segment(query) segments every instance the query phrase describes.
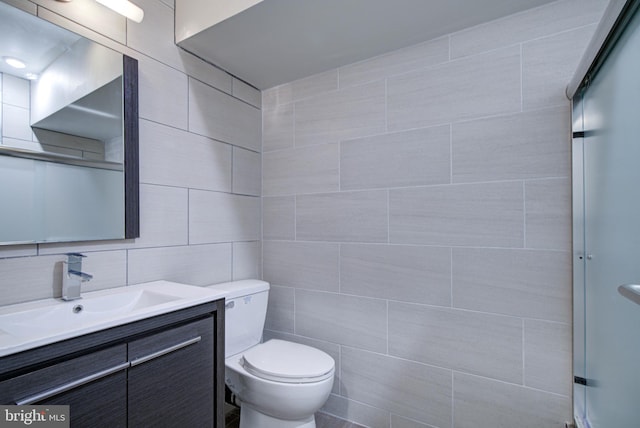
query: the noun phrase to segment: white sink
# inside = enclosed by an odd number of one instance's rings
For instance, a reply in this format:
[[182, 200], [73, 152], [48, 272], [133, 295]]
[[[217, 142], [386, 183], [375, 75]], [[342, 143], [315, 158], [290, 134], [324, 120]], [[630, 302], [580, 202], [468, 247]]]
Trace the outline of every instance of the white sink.
[[222, 298], [224, 293], [211, 288], [193, 286], [164, 281], [154, 282], [94, 292], [84, 293], [82, 299], [67, 302], [56, 299], [49, 299], [7, 306], [0, 308], [0, 356], [6, 355], [72, 337], [188, 307]]

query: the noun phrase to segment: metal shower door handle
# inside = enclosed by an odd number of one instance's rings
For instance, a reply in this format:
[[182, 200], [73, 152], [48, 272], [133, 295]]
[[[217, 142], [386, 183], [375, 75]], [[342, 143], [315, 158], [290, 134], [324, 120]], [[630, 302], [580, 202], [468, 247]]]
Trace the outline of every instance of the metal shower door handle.
[[635, 303], [640, 305], [640, 284], [626, 284], [618, 287], [618, 292], [623, 296]]

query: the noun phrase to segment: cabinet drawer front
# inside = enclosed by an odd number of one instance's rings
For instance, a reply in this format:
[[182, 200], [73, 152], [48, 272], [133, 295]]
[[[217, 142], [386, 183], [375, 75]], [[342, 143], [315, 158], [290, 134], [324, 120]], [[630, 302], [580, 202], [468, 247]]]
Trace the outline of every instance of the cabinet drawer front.
[[126, 371], [122, 370], [111, 375], [73, 389], [45, 400], [38, 404], [49, 405], [68, 405], [70, 409], [70, 420], [72, 428], [125, 428], [127, 424], [127, 401], [126, 396], [127, 392]]
[[213, 318], [201, 320], [131, 342], [129, 346], [129, 360], [133, 363], [128, 372], [128, 388], [129, 428], [146, 428], [152, 426], [171, 426], [212, 427], [214, 422], [214, 339]]
[[213, 334], [213, 322], [212, 318], [207, 318], [186, 324], [163, 331], [132, 341], [128, 345], [128, 358], [132, 365], [137, 365], [139, 360], [149, 359], [153, 354], [165, 352], [171, 348], [178, 347], [188, 342], [195, 341], [199, 338], [198, 342], [202, 340], [206, 337]]
[[122, 344], [65, 361], [6, 380], [0, 383], [0, 402], [7, 404], [35, 404], [101, 379], [122, 371], [128, 366], [126, 356], [126, 345]]

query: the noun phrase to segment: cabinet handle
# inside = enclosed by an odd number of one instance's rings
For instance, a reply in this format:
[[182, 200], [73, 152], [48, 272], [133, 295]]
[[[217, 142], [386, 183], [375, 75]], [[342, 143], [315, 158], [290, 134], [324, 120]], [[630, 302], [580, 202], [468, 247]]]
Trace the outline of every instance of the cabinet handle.
[[107, 369], [95, 373], [71, 382], [58, 386], [34, 395], [16, 401], [16, 405], [28, 405], [51, 397], [89, 383], [117, 372], [128, 368], [130, 364], [129, 362], [125, 362]]
[[164, 349], [158, 351], [142, 357], [137, 358], [131, 361], [130, 362], [131, 367], [144, 363], [148, 361], [176, 351], [191, 345], [199, 342], [202, 338], [201, 335], [193, 338]]

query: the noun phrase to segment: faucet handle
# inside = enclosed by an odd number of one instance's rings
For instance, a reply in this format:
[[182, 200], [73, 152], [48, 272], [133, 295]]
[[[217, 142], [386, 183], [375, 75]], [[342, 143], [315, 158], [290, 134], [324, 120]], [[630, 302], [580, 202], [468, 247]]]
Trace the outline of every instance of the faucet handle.
[[94, 277], [90, 274], [82, 272], [82, 258], [86, 257], [85, 255], [78, 253], [67, 253], [68, 260], [62, 262], [64, 267], [62, 278], [62, 299], [66, 301], [73, 300], [81, 298], [81, 284], [90, 280]]
[[82, 258], [86, 258], [87, 256], [83, 254], [79, 253], [66, 253], [66, 254], [70, 260], [73, 258], [78, 258], [78, 259]]
[[69, 269], [67, 273], [68, 275], [72, 275], [76, 277], [82, 282], [86, 282], [90, 281], [93, 277], [93, 276], [94, 275], [83, 272]]

